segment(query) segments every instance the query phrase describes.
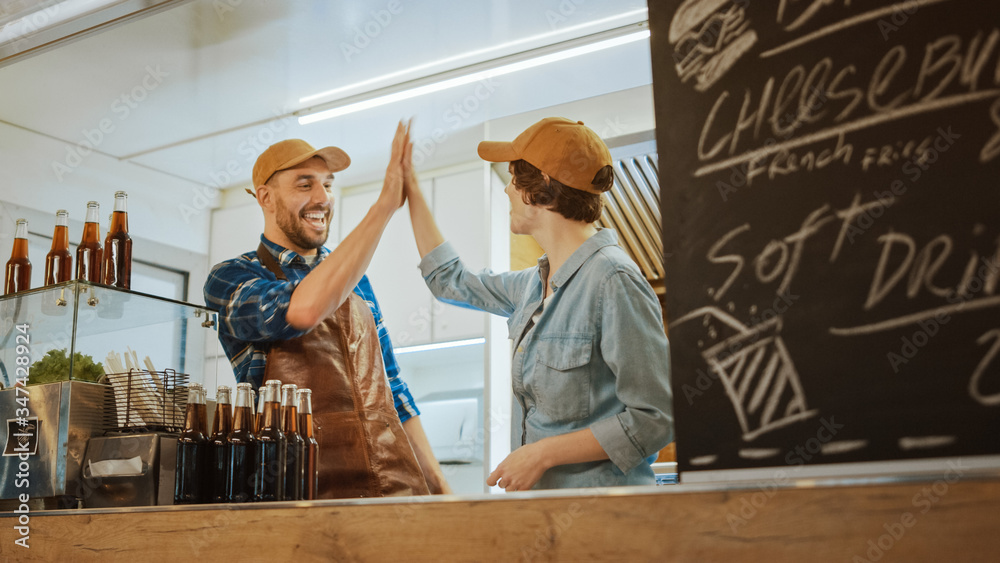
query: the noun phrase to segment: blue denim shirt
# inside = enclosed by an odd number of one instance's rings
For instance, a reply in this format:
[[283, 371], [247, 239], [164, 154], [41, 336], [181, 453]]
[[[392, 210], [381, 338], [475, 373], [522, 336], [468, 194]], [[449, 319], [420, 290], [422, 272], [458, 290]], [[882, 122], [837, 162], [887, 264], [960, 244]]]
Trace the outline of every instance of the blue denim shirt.
[[545, 255], [533, 269], [497, 274], [487, 271], [472, 273], [465, 269], [451, 245], [444, 243], [425, 256], [419, 267], [429, 288], [440, 300], [508, 317], [509, 336], [513, 342], [512, 379], [514, 393], [523, 417], [512, 424], [516, 440], [524, 444], [589, 427], [610, 459], [601, 461], [558, 466], [546, 471], [534, 489], [655, 484], [655, 477], [650, 464], [659, 450], [673, 440], [672, 398], [669, 383], [669, 353], [660, 308], [654, 292], [632, 260], [619, 248], [615, 231], [603, 228], [577, 249], [551, 278], [552, 294], [536, 323], [529, 327], [532, 315], [542, 306], [544, 280], [550, 266]]

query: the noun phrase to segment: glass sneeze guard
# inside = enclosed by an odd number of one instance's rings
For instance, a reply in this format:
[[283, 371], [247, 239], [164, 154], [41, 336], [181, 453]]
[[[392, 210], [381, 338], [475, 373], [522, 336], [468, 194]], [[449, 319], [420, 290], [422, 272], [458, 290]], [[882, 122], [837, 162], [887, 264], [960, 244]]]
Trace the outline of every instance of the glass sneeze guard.
[[[97, 381], [105, 370], [110, 372], [109, 355], [118, 357], [111, 365], [134, 366], [138, 369], [174, 370], [192, 375], [192, 381], [214, 382], [214, 374], [204, 374], [206, 342], [218, 339], [205, 339], [203, 330], [216, 330], [217, 314], [202, 306], [78, 280], [58, 284], [0, 297], [0, 383], [6, 388], [15, 385], [17, 377], [29, 372], [28, 384], [73, 380]], [[24, 363], [23, 356], [28, 356], [30, 370], [18, 370]]]

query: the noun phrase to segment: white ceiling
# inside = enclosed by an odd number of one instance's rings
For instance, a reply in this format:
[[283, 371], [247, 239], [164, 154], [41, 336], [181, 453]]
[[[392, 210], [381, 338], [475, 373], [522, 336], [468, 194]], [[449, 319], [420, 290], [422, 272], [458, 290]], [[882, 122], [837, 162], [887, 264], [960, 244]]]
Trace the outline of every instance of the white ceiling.
[[[416, 116], [415, 135], [424, 148], [420, 166], [432, 168], [475, 159], [475, 144], [495, 131], [509, 136], [511, 127], [488, 127], [510, 117], [622, 91], [639, 91], [644, 115], [651, 115], [649, 46], [642, 41], [493, 79], [492, 83], [469, 85], [301, 127], [292, 113], [310, 106], [299, 98], [422, 65], [426, 67], [347, 93], [354, 94], [609, 29], [645, 21], [645, 0], [519, 0], [497, 1], [439, 0], [417, 3], [404, 0], [349, 1], [196, 0], [0, 68], [0, 185], [0, 200], [52, 212], [56, 206], [80, 210], [97, 190], [109, 202], [113, 189], [130, 190], [130, 215], [137, 206], [170, 226], [181, 220], [198, 223], [188, 233], [174, 233], [174, 244], [202, 249], [208, 226], [182, 209], [205, 207], [197, 193], [214, 194], [204, 186], [227, 187], [248, 185], [253, 160], [266, 145], [286, 137], [301, 137], [316, 145], [339, 145], [353, 157], [352, 167], [338, 176], [345, 186], [373, 181], [384, 168], [396, 119]], [[602, 106], [597, 131], [619, 133], [621, 118], [609, 108]], [[76, 160], [70, 152], [92, 141], [97, 147]], [[623, 107], [619, 113], [626, 116], [636, 108]]]

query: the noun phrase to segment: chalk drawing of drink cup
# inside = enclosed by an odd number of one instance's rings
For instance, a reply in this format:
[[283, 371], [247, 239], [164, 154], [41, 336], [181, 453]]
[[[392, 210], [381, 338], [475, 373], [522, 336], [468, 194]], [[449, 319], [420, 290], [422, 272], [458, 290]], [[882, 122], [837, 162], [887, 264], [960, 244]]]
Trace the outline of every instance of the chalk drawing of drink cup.
[[741, 427], [743, 439], [748, 442], [768, 432], [814, 416], [818, 411], [808, 409], [804, 392], [793, 361], [780, 335], [782, 326], [781, 317], [776, 317], [750, 327], [746, 326], [730, 315], [714, 307], [704, 307], [687, 314], [677, 320], [672, 326], [694, 319], [710, 317], [735, 330], [737, 334], [725, 338], [702, 351], [702, 355], [711, 370], [718, 375], [731, 402]]

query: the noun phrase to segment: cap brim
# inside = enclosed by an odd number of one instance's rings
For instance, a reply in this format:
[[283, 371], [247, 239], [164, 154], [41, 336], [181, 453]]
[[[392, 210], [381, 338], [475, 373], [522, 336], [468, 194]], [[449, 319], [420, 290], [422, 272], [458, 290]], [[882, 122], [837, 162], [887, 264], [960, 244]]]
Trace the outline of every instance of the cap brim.
[[336, 147], [330, 146], [297, 156], [297, 157], [281, 164], [276, 172], [289, 169], [302, 163], [316, 156], [322, 158], [326, 163], [331, 172], [338, 172], [347, 168], [350, 164], [350, 158], [343, 150]]
[[484, 160], [491, 162], [509, 162], [521, 159], [515, 150], [511, 142], [487, 141], [481, 141], [478, 146], [478, 155]]
[[351, 163], [350, 157], [341, 149], [337, 147], [331, 146], [317, 150], [316, 154], [325, 160], [331, 172], [338, 172], [348, 168]]

